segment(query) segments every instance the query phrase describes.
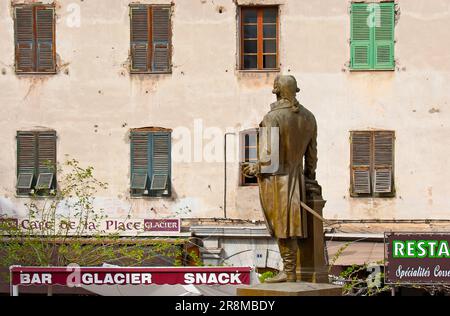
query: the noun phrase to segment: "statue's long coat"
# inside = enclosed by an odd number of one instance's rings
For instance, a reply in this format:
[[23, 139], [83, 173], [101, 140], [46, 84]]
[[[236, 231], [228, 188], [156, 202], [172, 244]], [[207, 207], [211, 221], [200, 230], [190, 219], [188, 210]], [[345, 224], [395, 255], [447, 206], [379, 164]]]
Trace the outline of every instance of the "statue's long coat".
[[[283, 99], [272, 104], [270, 113], [266, 114], [259, 127], [279, 127], [279, 170], [270, 174], [261, 173], [258, 177], [261, 204], [263, 209], [267, 225], [272, 236], [279, 238], [307, 238], [306, 221], [306, 211], [301, 207], [300, 200], [306, 203], [305, 184], [304, 176], [315, 181], [315, 172], [317, 160], [317, 125], [313, 114], [297, 102], [297, 107], [293, 107], [292, 102]], [[263, 146], [269, 146], [266, 141], [271, 138], [260, 134], [260, 141]], [[267, 158], [267, 154], [262, 150], [259, 159], [262, 165]]]

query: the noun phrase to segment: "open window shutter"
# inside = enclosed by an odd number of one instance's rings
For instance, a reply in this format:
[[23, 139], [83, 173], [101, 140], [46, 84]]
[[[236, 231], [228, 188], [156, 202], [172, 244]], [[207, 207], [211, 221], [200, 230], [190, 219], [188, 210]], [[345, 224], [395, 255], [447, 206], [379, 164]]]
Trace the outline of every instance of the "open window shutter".
[[132, 61], [131, 66], [131, 72], [146, 72], [150, 70], [150, 55], [149, 38], [151, 30], [150, 31], [149, 16], [149, 10], [148, 6], [132, 6], [130, 16], [131, 14], [131, 57]]
[[36, 153], [36, 146], [37, 144], [35, 134], [32, 132], [17, 132], [17, 177], [18, 175], [17, 184], [17, 189], [30, 189], [34, 178], [37, 176], [36, 163], [37, 158]]
[[39, 132], [37, 137], [38, 143], [37, 142], [38, 164], [38, 174], [36, 186], [37, 188], [46, 189], [50, 189], [55, 180], [56, 170], [56, 132], [52, 131], [46, 131], [44, 132]]
[[151, 171], [152, 169], [151, 178], [151, 191], [165, 191], [170, 189], [171, 161], [171, 134], [166, 132], [156, 132], [151, 134], [152, 136], [152, 152]]
[[379, 21], [379, 25], [375, 25], [374, 29], [375, 43], [374, 51], [375, 57], [375, 62], [374, 69], [394, 69], [394, 13], [395, 10], [394, 3], [381, 3], [376, 11], [377, 16], [377, 21]]
[[35, 67], [34, 60], [34, 41], [33, 18], [33, 9], [30, 7], [15, 7], [15, 34], [16, 46], [15, 50], [16, 60], [16, 72], [30, 72], [34, 71]]
[[373, 184], [375, 193], [391, 193], [393, 190], [393, 163], [394, 133], [387, 131], [380, 131], [374, 133], [374, 175]]
[[170, 6], [152, 6], [152, 39], [153, 43], [152, 64], [152, 71], [157, 72], [166, 72], [170, 71]]
[[351, 157], [352, 189], [352, 193], [357, 194], [370, 194], [371, 192], [370, 176], [371, 156], [371, 140], [372, 142], [371, 132], [352, 132], [351, 140], [352, 152]]
[[132, 132], [131, 135], [131, 190], [144, 190], [147, 188], [149, 167], [149, 138], [148, 133], [144, 132]]
[[370, 11], [367, 3], [353, 3], [351, 11], [351, 69], [370, 69], [372, 65], [372, 34], [369, 22]]
[[55, 61], [54, 32], [55, 28], [54, 19], [54, 9], [46, 7], [37, 7], [36, 10], [36, 32], [37, 58], [36, 56], [37, 64], [37, 72], [55, 72]]

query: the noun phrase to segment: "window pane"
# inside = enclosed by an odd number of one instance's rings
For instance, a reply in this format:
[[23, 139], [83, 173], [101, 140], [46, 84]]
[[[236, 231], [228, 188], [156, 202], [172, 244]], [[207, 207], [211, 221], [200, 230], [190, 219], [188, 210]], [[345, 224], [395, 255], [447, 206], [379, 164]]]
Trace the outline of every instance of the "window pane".
[[256, 146], [256, 134], [246, 134], [245, 137], [245, 146]]
[[264, 55], [263, 58], [263, 67], [266, 68], [277, 68], [276, 61], [276, 55]]
[[257, 26], [255, 25], [245, 25], [244, 28], [244, 38], [257, 38]]
[[269, 8], [271, 9], [266, 9], [264, 10], [263, 23], [276, 23], [276, 19], [278, 11], [277, 8]]
[[244, 43], [244, 53], [257, 53], [257, 40], [245, 40]]
[[264, 25], [263, 28], [263, 37], [266, 38], [276, 38], [276, 25]]
[[243, 18], [243, 23], [257, 23], [257, 10], [253, 9], [244, 9], [246, 10], [242, 10]]
[[256, 159], [257, 155], [257, 149], [255, 148], [245, 148], [245, 161], [253, 160]]
[[257, 56], [255, 55], [244, 55], [244, 68], [247, 69], [256, 69], [257, 67]]
[[276, 53], [276, 48], [277, 45], [276, 40], [264, 40], [264, 53]]

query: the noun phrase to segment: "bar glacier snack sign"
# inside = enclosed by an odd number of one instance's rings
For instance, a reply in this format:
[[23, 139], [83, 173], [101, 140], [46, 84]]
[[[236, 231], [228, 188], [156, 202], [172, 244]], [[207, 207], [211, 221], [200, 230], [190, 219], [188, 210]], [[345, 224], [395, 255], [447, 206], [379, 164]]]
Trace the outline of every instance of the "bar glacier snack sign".
[[390, 232], [385, 234], [385, 282], [388, 284], [450, 284], [450, 233], [404, 233]]

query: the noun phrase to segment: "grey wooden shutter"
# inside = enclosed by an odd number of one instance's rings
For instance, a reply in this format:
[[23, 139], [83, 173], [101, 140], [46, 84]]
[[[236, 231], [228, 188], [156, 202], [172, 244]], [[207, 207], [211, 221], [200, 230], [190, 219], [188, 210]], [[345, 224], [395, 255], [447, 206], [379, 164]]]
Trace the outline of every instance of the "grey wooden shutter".
[[374, 193], [393, 193], [393, 172], [394, 158], [393, 154], [394, 144], [394, 133], [390, 131], [378, 131], [374, 133], [374, 177], [373, 181]]
[[150, 40], [149, 37], [151, 33], [149, 19], [149, 7], [144, 5], [140, 5], [136, 6], [131, 6], [130, 10], [131, 26], [131, 72], [148, 72], [150, 69], [150, 49], [149, 45]]
[[166, 72], [170, 71], [170, 6], [152, 6], [152, 42], [153, 46], [152, 59], [152, 72]]
[[56, 69], [54, 39], [54, 29], [55, 31], [54, 16], [55, 16], [54, 9], [49, 7], [36, 7], [36, 59], [37, 63], [36, 67], [38, 72], [54, 72]]
[[27, 6], [29, 7], [15, 7], [15, 56], [16, 72], [30, 72], [34, 71], [35, 67], [34, 58], [34, 42], [33, 11], [33, 7]]
[[353, 194], [371, 194], [371, 183], [370, 179], [371, 165], [371, 143], [372, 141], [371, 132], [366, 132], [352, 132], [351, 137], [351, 190]]
[[131, 132], [131, 184], [132, 194], [137, 195], [142, 195], [147, 188], [148, 181], [149, 163], [149, 138], [147, 132]]
[[[36, 167], [36, 162], [37, 158], [36, 151], [37, 143], [35, 135], [33, 132], [23, 132], [19, 131], [17, 134], [17, 189], [31, 189], [33, 182], [37, 172]], [[28, 191], [25, 193], [29, 193]]]
[[171, 165], [171, 133], [167, 132], [155, 132], [151, 134], [152, 136], [152, 144], [151, 179], [151, 188], [150, 188], [152, 192], [160, 192], [165, 195], [170, 194], [170, 187]]

